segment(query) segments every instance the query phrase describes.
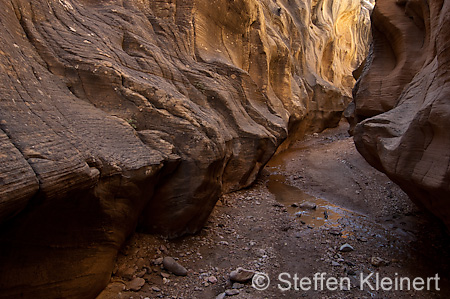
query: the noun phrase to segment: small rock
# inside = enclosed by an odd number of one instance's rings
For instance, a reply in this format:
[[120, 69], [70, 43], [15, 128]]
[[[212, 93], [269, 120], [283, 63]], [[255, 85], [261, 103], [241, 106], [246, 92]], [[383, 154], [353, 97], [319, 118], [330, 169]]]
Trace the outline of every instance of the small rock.
[[349, 266], [352, 267], [356, 266], [356, 264], [350, 261], [346, 261], [345, 263]]
[[214, 284], [215, 282], [216, 284], [218, 280], [217, 279], [215, 276], [210, 276], [207, 280], [208, 282]]
[[297, 217], [301, 217], [302, 216], [302, 212], [300, 211], [298, 212], [296, 212], [295, 215]]
[[142, 278], [147, 272], [147, 270], [145, 269], [142, 270], [136, 273], [136, 277], [138, 277]]
[[148, 266], [146, 263], [145, 259], [141, 258], [139, 258], [136, 263], [136, 267], [137, 265], [138, 269], [141, 269], [145, 267], [149, 267]]
[[127, 289], [133, 291], [139, 291], [145, 284], [145, 279], [141, 278], [135, 278], [127, 284]]
[[163, 272], [160, 273], [161, 277], [166, 278], [170, 278], [170, 274]]
[[118, 293], [123, 291], [126, 290], [126, 283], [121, 280], [117, 280], [119, 281], [114, 281], [108, 284], [106, 291], [108, 292], [112, 291], [110, 292]]
[[266, 255], [266, 251], [263, 249], [258, 249], [257, 252], [257, 256], [260, 257], [264, 257]]
[[239, 268], [238, 268], [230, 273], [230, 279], [231, 281], [240, 282], [245, 282], [251, 279], [255, 273], [254, 271], [241, 268], [240, 266]]
[[218, 299], [224, 299], [226, 297], [226, 293], [225, 292], [220, 294], [215, 298]]
[[237, 289], [229, 289], [225, 291], [225, 294], [228, 296], [232, 296], [237, 295], [241, 292]]
[[339, 251], [344, 252], [349, 252], [354, 250], [354, 249], [350, 244], [346, 243], [344, 244], [340, 247]]
[[316, 204], [311, 202], [304, 202], [300, 204], [299, 207], [303, 209], [308, 209], [312, 210], [317, 208]]
[[338, 236], [342, 235], [341, 229], [337, 228], [331, 228], [329, 231], [329, 233], [333, 235]]
[[361, 242], [366, 242], [369, 240], [367, 238], [363, 237], [357, 237], [357, 240]]
[[219, 245], [223, 245], [227, 246], [230, 244], [226, 241], [221, 241], [220, 240]]
[[163, 261], [163, 265], [165, 269], [174, 274], [180, 276], [186, 276], [187, 274], [187, 269], [181, 265], [171, 257], [164, 257]]
[[371, 264], [376, 267], [385, 266], [389, 265], [389, 261], [383, 259], [379, 257], [372, 257], [370, 260]]
[[280, 228], [280, 230], [286, 232], [292, 228], [293, 227], [289, 224], [285, 225], [282, 225]]
[[158, 258], [154, 260], [153, 259], [153, 264], [156, 265], [161, 265], [163, 262], [163, 258], [161, 257], [162, 258]]
[[125, 265], [122, 266], [118, 268], [116, 275], [123, 278], [128, 280], [132, 280], [134, 277], [135, 273], [135, 269], [131, 268], [129, 268]]
[[234, 284], [233, 282], [232, 289], [241, 289], [246, 285], [239, 283], [235, 282]]
[[291, 207], [299, 207], [299, 204], [298, 203], [295, 203], [291, 204]]
[[161, 289], [157, 288], [159, 287], [153, 286], [152, 289], [154, 292], [161, 292]]
[[331, 262], [332, 266], [342, 266], [337, 262], [333, 261]]

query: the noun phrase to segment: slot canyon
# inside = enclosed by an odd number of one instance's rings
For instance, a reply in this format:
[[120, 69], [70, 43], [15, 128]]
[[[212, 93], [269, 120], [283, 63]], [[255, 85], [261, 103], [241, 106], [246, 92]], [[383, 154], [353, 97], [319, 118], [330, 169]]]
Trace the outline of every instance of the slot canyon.
[[450, 1], [439, 0], [307, 0], [0, 0], [0, 72], [0, 298], [271, 298], [450, 298], [450, 130], [450, 50]]

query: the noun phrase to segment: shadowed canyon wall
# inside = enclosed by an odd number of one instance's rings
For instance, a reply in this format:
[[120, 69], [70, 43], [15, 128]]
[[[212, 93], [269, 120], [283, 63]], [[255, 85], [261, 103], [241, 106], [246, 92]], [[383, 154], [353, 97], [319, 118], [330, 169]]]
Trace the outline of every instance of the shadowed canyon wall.
[[44, 1], [0, 0], [0, 70], [0, 297], [85, 298], [95, 297], [108, 282], [118, 249], [135, 228], [172, 237], [198, 232], [221, 194], [245, 187], [252, 183], [259, 171], [294, 128], [304, 132], [318, 131], [338, 123], [342, 112], [350, 100], [350, 90], [354, 82], [350, 74], [365, 58], [369, 32], [369, 11], [358, 0], [330, 1], [291, 0], [287, 1], [228, 0], [206, 1], [168, 0], [164, 1], [134, 0], [127, 1], [51, 0]]
[[405, 191], [414, 202], [437, 216], [450, 228], [450, 72], [450, 2], [442, 0], [430, 1], [406, 0], [402, 1], [388, 0], [378, 0], [372, 15], [374, 41], [363, 74], [354, 89], [354, 102], [348, 112], [354, 122], [354, 139], [359, 152], [375, 167], [384, 172]]

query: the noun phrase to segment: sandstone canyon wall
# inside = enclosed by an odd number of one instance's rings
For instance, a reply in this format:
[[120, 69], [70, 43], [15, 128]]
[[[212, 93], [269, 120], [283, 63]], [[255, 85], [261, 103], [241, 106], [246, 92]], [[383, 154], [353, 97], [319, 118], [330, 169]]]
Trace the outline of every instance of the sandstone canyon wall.
[[364, 58], [369, 34], [369, 11], [356, 0], [215, 1], [159, 0], [102, 1], [82, 0], [0, 0], [0, 78], [0, 297], [85, 298], [95, 297], [108, 282], [118, 249], [136, 228], [173, 237], [200, 230], [221, 193], [245, 187], [252, 183], [260, 169], [294, 128], [304, 132], [318, 131], [337, 124], [343, 110], [350, 100], [350, 89], [354, 82], [350, 74]]
[[363, 74], [354, 89], [354, 102], [348, 112], [353, 122], [356, 146], [362, 155], [374, 166], [385, 173], [404, 190], [415, 203], [438, 216], [450, 229], [450, 72], [450, 2], [442, 0], [425, 1], [419, 0], [378, 0], [372, 15], [374, 41]]

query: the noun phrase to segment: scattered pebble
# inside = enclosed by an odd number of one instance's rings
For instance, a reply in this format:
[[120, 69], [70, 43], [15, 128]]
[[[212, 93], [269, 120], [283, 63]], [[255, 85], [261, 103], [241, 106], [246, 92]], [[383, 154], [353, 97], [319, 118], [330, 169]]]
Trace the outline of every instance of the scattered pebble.
[[312, 210], [317, 208], [317, 205], [315, 203], [309, 202], [304, 202], [300, 204], [299, 207], [303, 209], [308, 209]]
[[161, 257], [162, 258], [158, 258], [153, 261], [153, 264], [156, 265], [161, 265], [163, 262], [163, 258]]
[[232, 288], [235, 289], [241, 289], [245, 287], [245, 285], [237, 282], [235, 282], [234, 284], [233, 282]]
[[166, 270], [176, 275], [181, 276], [186, 276], [187, 274], [187, 269], [185, 268], [176, 261], [175, 260], [174, 258], [170, 257], [164, 257], [163, 261], [163, 265]]
[[216, 295], [216, 299], [224, 299], [226, 297], [226, 293], [224, 293], [226, 292], [222, 293], [217, 296]]
[[145, 259], [141, 258], [139, 258], [136, 263], [136, 266], [140, 269], [145, 268], [143, 267], [148, 267], [148, 265], [146, 263]]
[[225, 291], [225, 294], [228, 296], [232, 296], [237, 295], [241, 292], [237, 289], [229, 289]]
[[136, 277], [138, 277], [142, 278], [147, 272], [147, 270], [145, 269], [142, 270], [136, 273]]
[[245, 282], [251, 279], [255, 273], [255, 271], [249, 270], [240, 267], [230, 273], [230, 279], [231, 281], [240, 282]]
[[333, 235], [338, 236], [342, 235], [341, 229], [337, 228], [331, 228], [329, 231], [329, 233]]
[[206, 280], [211, 283], [213, 283], [211, 284], [217, 283], [218, 280], [217, 279], [215, 276], [211, 276]]
[[135, 278], [127, 284], [126, 289], [128, 290], [135, 291], [139, 291], [145, 284], [145, 279], [141, 278]]
[[379, 257], [371, 257], [370, 262], [372, 265], [376, 267], [385, 266], [389, 265], [390, 262]]
[[337, 262], [333, 261], [331, 262], [332, 266], [341, 266], [341, 264]]
[[258, 249], [257, 252], [257, 256], [260, 257], [264, 257], [266, 255], [266, 251], [263, 249]]
[[117, 271], [116, 275], [121, 277], [127, 280], [131, 280], [134, 278], [135, 270], [136, 269], [125, 266], [121, 266]]
[[344, 244], [340, 247], [339, 251], [344, 252], [349, 252], [354, 250], [354, 249], [350, 244], [346, 243]]

